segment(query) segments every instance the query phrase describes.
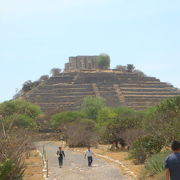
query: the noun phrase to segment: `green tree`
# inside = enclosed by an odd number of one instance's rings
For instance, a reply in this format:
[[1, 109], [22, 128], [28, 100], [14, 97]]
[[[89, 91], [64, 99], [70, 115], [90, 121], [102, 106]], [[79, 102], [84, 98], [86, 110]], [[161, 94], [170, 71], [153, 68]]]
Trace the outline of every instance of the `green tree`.
[[[134, 129], [137, 129], [141, 127], [142, 120], [141, 113], [138, 113], [131, 109], [126, 107], [118, 107], [113, 110], [116, 115], [115, 118], [112, 118], [111, 121], [108, 122], [106, 128], [105, 137], [109, 142], [114, 143], [116, 144], [116, 148], [119, 148], [118, 145], [119, 142], [123, 148], [126, 145], [128, 137], [130, 134], [127, 135], [127, 131], [129, 134], [129, 130], [134, 130], [131, 132], [135, 133]], [[133, 134], [133, 135], [135, 139], [137, 135], [138, 137], [139, 135], [139, 133]], [[139, 132], [141, 131], [139, 130], [138, 130]]]
[[102, 69], [109, 69], [110, 67], [110, 56], [106, 54], [100, 54], [97, 58], [97, 63], [99, 68]]
[[93, 119], [95, 120], [97, 116], [99, 110], [101, 110], [104, 106], [105, 108], [105, 103], [106, 103], [105, 99], [99, 96], [99, 97], [98, 97], [89, 96], [85, 97], [81, 105], [81, 111], [85, 113], [88, 119]]
[[50, 72], [50, 74], [53, 76], [51, 77], [59, 76], [61, 72], [61, 69], [59, 68], [52, 68]]
[[39, 81], [45, 81], [49, 79], [49, 75], [42, 75], [39, 79]]
[[127, 67], [126, 66], [118, 65], [117, 64], [116, 69], [122, 72], [126, 72], [127, 71]]
[[12, 101], [7, 101], [3, 103], [0, 104], [0, 113], [3, 117], [3, 120], [6, 127], [10, 128], [14, 126], [18, 126], [27, 127], [31, 128], [36, 126], [36, 118], [41, 114], [41, 110], [39, 106], [33, 105], [32, 103], [22, 100], [14, 100]]
[[104, 107], [98, 111], [97, 118], [97, 123], [101, 125], [99, 126], [104, 126], [108, 124], [110, 122], [115, 121], [113, 120], [117, 119], [118, 115], [117, 113], [113, 111], [114, 110], [107, 107]]
[[153, 132], [154, 135], [160, 137], [165, 140], [167, 144], [176, 139], [180, 139], [180, 130], [179, 132], [180, 126], [180, 120], [179, 122], [180, 116], [180, 96], [176, 96], [165, 100], [146, 113], [145, 119], [144, 122], [146, 130], [150, 133]]
[[85, 118], [85, 114], [81, 112], [77, 111], [73, 111], [75, 112], [63, 112], [56, 114], [54, 114], [51, 118], [50, 122], [51, 122], [52, 127], [56, 128], [60, 129], [58, 128], [62, 129], [69, 123], [71, 123], [75, 121], [79, 120], [83, 118]]
[[37, 87], [40, 83], [40, 81], [36, 81], [32, 82], [33, 81], [29, 80], [27, 81], [23, 84], [22, 91], [25, 93], [31, 90], [35, 87]]
[[133, 72], [135, 68], [136, 67], [132, 64], [127, 64], [127, 71], [129, 72]]
[[144, 163], [146, 159], [152, 155], [160, 152], [164, 145], [164, 140], [158, 137], [151, 135], [145, 135], [147, 136], [142, 136], [137, 139], [137, 140], [133, 142], [130, 153], [131, 153], [132, 157], [136, 159], [136, 163]]

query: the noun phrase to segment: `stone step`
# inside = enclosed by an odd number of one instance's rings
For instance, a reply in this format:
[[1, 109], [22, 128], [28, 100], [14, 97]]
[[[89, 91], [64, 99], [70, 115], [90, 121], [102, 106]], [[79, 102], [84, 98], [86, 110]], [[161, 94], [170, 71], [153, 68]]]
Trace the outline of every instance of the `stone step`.
[[56, 92], [44, 92], [38, 91], [40, 92], [36, 92], [30, 95], [29, 97], [45, 96], [52, 96], [50, 97], [55, 96], [74, 96], [78, 95], [76, 96], [81, 95], [94, 95], [94, 92], [90, 91], [83, 91], [85, 92], [77, 91], [72, 91], [68, 92], [70, 91], [66, 91], [62, 92], [64, 91]]
[[148, 95], [146, 96], [151, 95], [156, 96], [160, 95], [163, 96], [161, 95], [165, 96], [169, 96], [167, 95], [173, 96], [178, 95], [180, 94], [176, 92], [172, 93], [174, 92], [159, 92], [161, 91], [157, 92], [133, 92], [123, 91], [123, 95], [126, 96], [130, 95], [131, 96], [142, 95], [140, 96]]
[[161, 88], [151, 87], [153, 88], [146, 87], [148, 88], [144, 87], [141, 88], [137, 87], [121, 87], [121, 90], [124, 91], [132, 91], [130, 92], [134, 91], [143, 92], [148, 91], [146, 92], [151, 92], [156, 91], [154, 92], [159, 91], [161, 91], [166, 92], [164, 91], [173, 92], [178, 92], [175, 88], [171, 88], [167, 87], [168, 88], [164, 87], [166, 88]]

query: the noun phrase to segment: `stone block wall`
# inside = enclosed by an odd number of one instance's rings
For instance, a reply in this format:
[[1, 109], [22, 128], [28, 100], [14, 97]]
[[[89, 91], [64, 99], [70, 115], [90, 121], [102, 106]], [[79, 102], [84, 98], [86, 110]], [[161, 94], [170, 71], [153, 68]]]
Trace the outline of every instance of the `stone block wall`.
[[136, 73], [97, 72], [91, 71], [93, 72], [75, 72], [61, 73], [61, 75], [57, 77], [51, 77], [43, 86], [39, 86], [26, 95], [28, 100], [38, 105], [40, 105], [43, 111], [46, 112], [57, 110], [66, 111], [76, 110], [80, 109], [80, 105], [85, 96], [101, 96], [106, 99], [107, 104], [109, 107], [122, 106], [126, 106], [132, 108], [136, 110], [142, 110], [154, 105], [158, 104], [160, 101], [169, 97], [180, 95], [180, 91], [172, 86], [157, 79], [153, 77], [145, 77], [139, 79]]
[[98, 56], [77, 56], [75, 57], [69, 57], [69, 63], [66, 63], [65, 66], [65, 72], [76, 71], [81, 70], [85, 70], [98, 69], [98, 66], [96, 60]]

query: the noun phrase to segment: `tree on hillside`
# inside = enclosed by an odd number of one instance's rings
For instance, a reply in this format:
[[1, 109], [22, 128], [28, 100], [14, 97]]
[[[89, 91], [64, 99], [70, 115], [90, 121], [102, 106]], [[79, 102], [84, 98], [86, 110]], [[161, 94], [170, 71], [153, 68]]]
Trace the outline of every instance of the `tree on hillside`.
[[61, 71], [61, 69], [59, 68], [52, 68], [50, 72], [50, 73], [53, 77], [58, 76], [60, 75]]
[[67, 124], [70, 123], [74, 122], [83, 118], [85, 118], [85, 114], [81, 112], [77, 111], [73, 111], [71, 112], [63, 112], [52, 115], [51, 119], [50, 121], [53, 128], [59, 129], [63, 130], [64, 128], [64, 126], [65, 128]]
[[39, 79], [39, 81], [45, 81], [49, 79], [49, 76], [47, 75], [42, 75]]
[[36, 119], [41, 113], [40, 107], [32, 104], [32, 103], [24, 101], [25, 100], [14, 100], [12, 101], [8, 101], [0, 104], [0, 113], [3, 117], [3, 121], [7, 129], [11, 129], [13, 127], [20, 127], [31, 128], [35, 128], [37, 124], [36, 123]]
[[153, 132], [154, 136], [160, 137], [165, 140], [167, 144], [174, 140], [179, 139], [180, 139], [180, 130], [179, 132], [180, 126], [180, 120], [179, 122], [180, 116], [180, 96], [176, 96], [165, 100], [160, 103], [160, 104], [156, 106], [152, 109], [147, 112], [145, 119], [145, 126], [148, 132]]
[[33, 82], [30, 80], [27, 81], [23, 84], [22, 91], [25, 93], [31, 90], [35, 87], [39, 85], [41, 83], [39, 81], [35, 81]]
[[94, 119], [95, 120], [97, 116], [99, 110], [103, 108], [104, 106], [105, 108], [105, 104], [106, 102], [104, 98], [100, 97], [86, 96], [88, 97], [85, 97], [81, 105], [81, 109], [83, 113], [84, 112], [86, 114], [87, 118], [92, 119]]
[[129, 72], [133, 72], [135, 68], [136, 67], [132, 64], [127, 64], [127, 71]]
[[106, 54], [100, 54], [97, 58], [97, 63], [99, 68], [102, 69], [109, 69], [110, 67], [110, 56]]
[[117, 64], [116, 69], [122, 72], [126, 72], [127, 71], [127, 67], [126, 66], [118, 65]]
[[50, 121], [53, 128], [60, 130], [62, 135], [63, 135], [64, 141], [65, 139], [69, 146], [74, 147], [81, 146], [85, 146], [96, 143], [95, 142], [96, 136], [95, 122], [92, 120], [88, 119], [87, 120], [85, 115], [83, 112], [75, 111], [73, 112], [63, 112], [56, 114], [55, 114], [52, 116]]
[[144, 72], [141, 71], [136, 69], [135, 71], [134, 69], [134, 73], [136, 73], [139, 79], [143, 79], [141, 78], [146, 77], [145, 73], [144, 75]]
[[102, 108], [98, 111], [97, 118], [97, 123], [101, 126], [106, 126], [108, 123], [113, 121], [113, 120], [117, 119], [118, 115], [118, 114], [113, 111], [114, 110], [107, 107], [104, 107]]
[[[112, 118], [108, 123], [106, 127], [106, 132], [105, 136], [107, 140], [108, 141], [115, 144], [115, 146], [118, 150], [119, 146], [117, 145], [120, 143], [122, 147], [123, 148], [124, 148], [128, 141], [127, 141], [129, 137], [130, 131], [134, 133], [134, 138], [136, 138], [135, 135], [140, 135], [135, 132], [134, 129], [138, 129], [141, 125], [141, 121], [140, 114], [137, 113], [133, 110], [129, 108], [125, 107], [119, 107], [117, 108], [116, 108], [112, 111], [116, 114], [115, 118]], [[127, 135], [128, 133], [128, 137]]]

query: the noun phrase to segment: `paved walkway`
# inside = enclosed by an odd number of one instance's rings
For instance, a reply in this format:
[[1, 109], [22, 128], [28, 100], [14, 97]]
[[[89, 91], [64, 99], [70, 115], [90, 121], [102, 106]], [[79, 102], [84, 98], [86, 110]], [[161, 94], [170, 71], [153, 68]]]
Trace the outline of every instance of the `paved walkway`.
[[119, 169], [111, 164], [101, 159], [94, 157], [93, 166], [88, 168], [87, 164], [87, 160], [84, 159], [84, 155], [80, 153], [74, 152], [67, 150], [65, 150], [66, 157], [64, 161], [64, 166], [61, 168], [58, 167], [58, 162], [56, 154], [58, 147], [55, 145], [51, 143], [47, 143], [39, 142], [40, 143], [36, 143], [37, 148], [42, 152], [43, 146], [45, 143], [46, 154], [47, 152], [47, 158], [49, 162], [49, 168], [50, 180], [130, 180], [130, 179], [121, 174]]

